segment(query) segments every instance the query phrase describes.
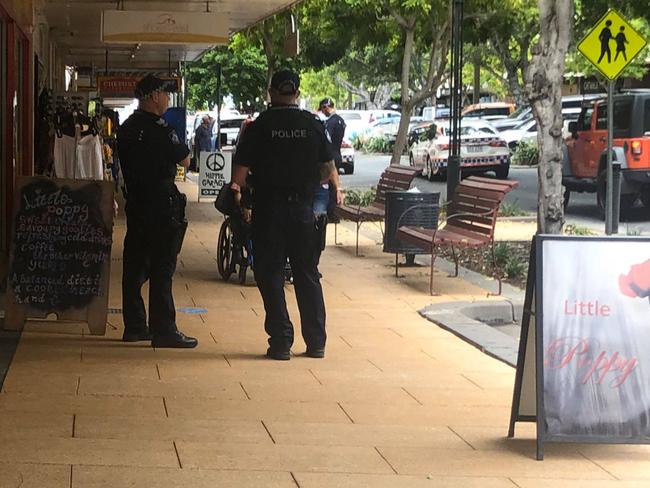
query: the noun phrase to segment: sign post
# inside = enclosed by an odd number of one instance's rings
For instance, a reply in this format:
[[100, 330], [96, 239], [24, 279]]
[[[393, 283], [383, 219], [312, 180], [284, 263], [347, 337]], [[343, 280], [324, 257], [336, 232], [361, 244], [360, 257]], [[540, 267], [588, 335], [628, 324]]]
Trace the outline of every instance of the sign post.
[[[623, 70], [642, 50], [646, 45], [646, 40], [629, 24], [625, 18], [614, 9], [610, 9], [594, 26], [577, 46], [579, 51], [608, 79], [607, 125], [608, 129], [607, 142], [606, 195], [606, 234], [611, 235], [618, 226], [618, 215], [614, 215], [614, 196], [612, 158], [613, 136], [613, 119], [614, 113], [613, 95], [615, 81]], [[615, 43], [615, 53], [612, 52], [612, 43]], [[620, 199], [620, 192], [615, 193]]]

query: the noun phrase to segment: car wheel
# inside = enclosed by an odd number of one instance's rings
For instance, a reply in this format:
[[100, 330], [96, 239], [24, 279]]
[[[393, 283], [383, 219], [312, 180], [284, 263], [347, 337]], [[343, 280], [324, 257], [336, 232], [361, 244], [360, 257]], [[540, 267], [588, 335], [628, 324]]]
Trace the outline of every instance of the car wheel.
[[[598, 174], [596, 195], [599, 214], [601, 219], [605, 220], [606, 215], [606, 169], [602, 169]], [[625, 219], [636, 202], [638, 198], [638, 194], [620, 194], [619, 216], [621, 219]]]
[[345, 173], [346, 175], [350, 175], [354, 174], [354, 165], [352, 164], [348, 164], [345, 168]]
[[499, 166], [495, 171], [495, 174], [498, 179], [507, 179], [509, 174], [510, 164], [509, 162]]

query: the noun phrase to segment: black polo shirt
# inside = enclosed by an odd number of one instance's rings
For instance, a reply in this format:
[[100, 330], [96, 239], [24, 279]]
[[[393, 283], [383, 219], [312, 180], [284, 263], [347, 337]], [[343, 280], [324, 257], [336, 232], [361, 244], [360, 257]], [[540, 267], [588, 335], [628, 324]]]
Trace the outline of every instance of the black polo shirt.
[[176, 174], [177, 164], [184, 160], [189, 154], [189, 150], [186, 144], [180, 141], [174, 129], [168, 125], [164, 119], [152, 113], [141, 110], [137, 110], [119, 127], [117, 137], [118, 149], [122, 171], [125, 179], [129, 199], [146, 200], [154, 196], [168, 196], [175, 191], [174, 179]]
[[252, 182], [256, 193], [281, 192], [294, 192], [305, 195], [312, 195], [320, 180], [320, 165], [334, 159], [331, 143], [324, 126], [315, 115], [294, 105], [271, 106], [247, 127], [243, 133], [233, 161], [235, 165], [248, 167], [252, 174]]

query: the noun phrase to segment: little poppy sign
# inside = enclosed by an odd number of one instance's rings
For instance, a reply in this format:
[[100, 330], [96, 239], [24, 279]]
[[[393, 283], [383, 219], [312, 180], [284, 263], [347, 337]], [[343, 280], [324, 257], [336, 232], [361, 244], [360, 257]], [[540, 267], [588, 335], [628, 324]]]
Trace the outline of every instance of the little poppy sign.
[[[647, 300], [650, 295], [650, 239], [643, 237], [585, 237], [540, 235], [535, 238], [532, 275], [536, 276], [534, 290], [528, 285], [525, 310], [529, 310], [523, 320], [510, 431], [509, 436], [514, 435], [514, 421], [537, 421], [537, 459], [543, 459], [543, 444], [547, 442], [650, 443], [650, 307]], [[521, 407], [531, 392], [536, 398], [535, 407], [524, 412]]]

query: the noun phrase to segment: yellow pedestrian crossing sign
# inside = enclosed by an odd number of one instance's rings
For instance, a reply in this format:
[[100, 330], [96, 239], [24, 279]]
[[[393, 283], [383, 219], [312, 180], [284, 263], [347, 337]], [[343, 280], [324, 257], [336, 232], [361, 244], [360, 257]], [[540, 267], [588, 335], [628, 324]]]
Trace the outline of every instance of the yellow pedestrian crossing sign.
[[579, 51], [607, 78], [612, 80], [618, 77], [621, 72], [646, 45], [646, 41], [615, 9], [610, 9], [595, 25], [577, 46]]

